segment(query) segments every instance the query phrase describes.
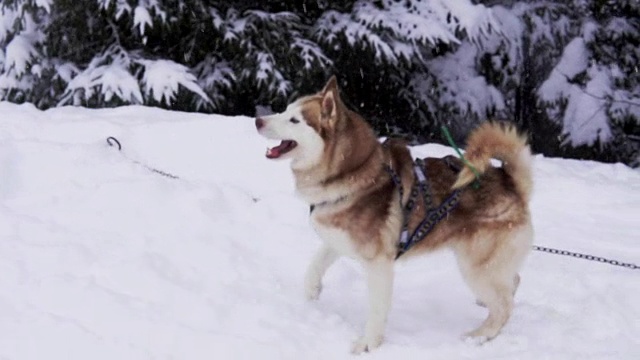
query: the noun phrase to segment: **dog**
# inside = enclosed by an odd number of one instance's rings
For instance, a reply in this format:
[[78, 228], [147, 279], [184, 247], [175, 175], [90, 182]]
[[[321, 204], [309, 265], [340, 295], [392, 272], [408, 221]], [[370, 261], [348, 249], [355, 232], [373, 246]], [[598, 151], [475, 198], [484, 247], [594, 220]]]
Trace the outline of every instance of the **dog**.
[[[399, 139], [389, 139], [384, 145], [379, 141], [370, 125], [356, 112], [349, 109], [341, 99], [335, 74], [318, 93], [297, 98], [281, 113], [255, 118], [255, 125], [260, 136], [282, 142], [265, 153], [268, 159], [288, 159], [295, 180], [296, 194], [311, 206], [310, 222], [322, 241], [322, 245], [312, 259], [304, 277], [304, 293], [309, 300], [317, 299], [321, 293], [323, 275], [340, 256], [347, 256], [361, 263], [365, 271], [368, 291], [368, 309], [364, 332], [352, 345], [352, 352], [356, 354], [373, 350], [381, 345], [392, 297], [394, 271], [402, 227], [405, 220], [409, 229], [417, 228], [427, 212], [426, 200], [419, 197], [411, 213], [405, 216], [403, 208], [411, 198], [410, 191], [399, 192], [399, 188], [411, 190], [416, 180], [413, 159], [406, 143]], [[488, 316], [480, 326], [463, 336], [481, 344], [496, 337], [510, 317], [514, 305], [513, 298], [520, 281], [519, 271], [531, 248], [533, 235], [529, 206], [532, 189], [532, 154], [526, 139], [514, 126], [487, 121], [474, 130], [467, 138], [466, 157], [469, 167], [453, 156], [448, 159], [426, 158], [424, 173], [434, 204], [442, 203], [453, 191], [458, 191], [458, 202], [436, 226], [396, 261], [402, 261], [432, 251], [447, 248], [453, 251], [464, 279], [477, 298], [477, 303], [487, 308]], [[492, 157], [503, 162], [499, 168], [491, 164]]]

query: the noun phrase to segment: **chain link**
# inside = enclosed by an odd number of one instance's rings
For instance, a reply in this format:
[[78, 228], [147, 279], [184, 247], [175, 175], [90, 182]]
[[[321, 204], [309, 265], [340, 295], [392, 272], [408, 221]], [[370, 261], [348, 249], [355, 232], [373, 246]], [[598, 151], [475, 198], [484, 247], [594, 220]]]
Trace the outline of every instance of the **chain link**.
[[597, 256], [572, 252], [565, 250], [556, 249], [533, 245], [533, 250], [554, 254], [574, 257], [587, 260], [594, 261], [611, 264], [612, 265], [624, 267], [635, 270], [640, 269], [640, 266], [636, 265], [632, 263], [626, 263], [619, 261], [605, 258]]
[[[134, 163], [143, 167], [150, 171], [171, 179], [180, 179], [179, 177], [170, 173], [151, 167], [145, 164], [133, 159], [128, 158], [125, 154], [126, 158]], [[112, 136], [111, 136], [106, 139], [108, 146], [115, 147], [122, 153], [122, 146], [118, 139]]]

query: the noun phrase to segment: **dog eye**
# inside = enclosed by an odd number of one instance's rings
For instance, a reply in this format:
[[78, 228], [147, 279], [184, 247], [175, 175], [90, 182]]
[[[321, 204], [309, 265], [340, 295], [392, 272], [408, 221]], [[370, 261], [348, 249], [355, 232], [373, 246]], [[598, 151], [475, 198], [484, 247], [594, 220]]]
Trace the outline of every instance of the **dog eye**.
[[300, 122], [299, 120], [295, 118], [291, 118], [290, 121], [292, 123], [296, 124]]

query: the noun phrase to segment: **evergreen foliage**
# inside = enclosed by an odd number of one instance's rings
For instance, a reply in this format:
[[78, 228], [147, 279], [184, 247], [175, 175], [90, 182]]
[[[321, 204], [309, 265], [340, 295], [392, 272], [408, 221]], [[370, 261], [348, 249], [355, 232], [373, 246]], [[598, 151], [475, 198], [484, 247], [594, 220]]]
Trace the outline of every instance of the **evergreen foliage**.
[[367, 117], [381, 134], [402, 134], [416, 141], [443, 141], [438, 126], [448, 124], [458, 142], [475, 125], [489, 118], [511, 120], [530, 133], [535, 151], [556, 155], [624, 162], [635, 166], [640, 165], [640, 2], [633, 0], [521, 0], [474, 1], [470, 0], [350, 0], [339, 2], [320, 0], [286, 0], [257, 2], [245, 0], [4, 0], [0, 5], [0, 99], [15, 102], [30, 102], [41, 108], [66, 105], [100, 107], [141, 104], [178, 110], [253, 115], [258, 107], [279, 110], [292, 99], [319, 89], [331, 74], [338, 74], [347, 103]]

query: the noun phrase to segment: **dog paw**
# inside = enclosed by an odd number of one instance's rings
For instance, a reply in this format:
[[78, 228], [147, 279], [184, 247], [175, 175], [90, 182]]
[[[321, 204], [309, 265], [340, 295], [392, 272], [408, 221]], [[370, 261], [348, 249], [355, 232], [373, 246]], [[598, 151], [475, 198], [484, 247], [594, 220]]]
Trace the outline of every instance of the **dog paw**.
[[318, 299], [320, 294], [322, 290], [322, 284], [319, 282], [311, 282], [307, 281], [306, 283], [305, 281], [304, 292], [305, 298], [309, 301], [313, 301]]
[[368, 352], [372, 351], [381, 345], [382, 341], [382, 336], [375, 337], [370, 338], [366, 337], [362, 337], [353, 343], [351, 349], [351, 353], [356, 355], [360, 354], [364, 352]]
[[476, 329], [476, 330], [466, 333], [462, 336], [462, 339], [465, 343], [478, 346], [483, 344], [487, 342], [493, 338], [492, 336], [488, 336], [486, 332], [487, 331], [482, 331], [482, 329]]
[[470, 345], [479, 346], [485, 343], [489, 340], [486, 336], [473, 336], [466, 334], [462, 336], [462, 340], [466, 343]]

